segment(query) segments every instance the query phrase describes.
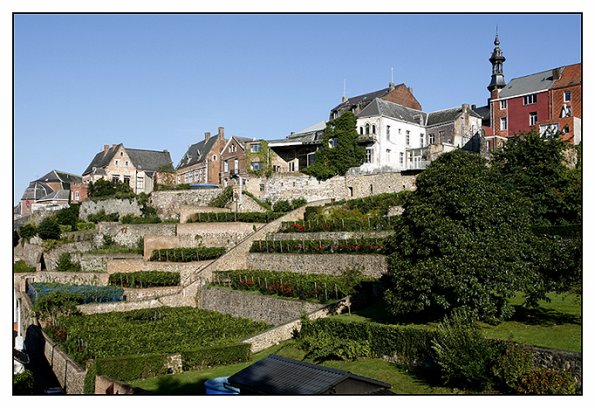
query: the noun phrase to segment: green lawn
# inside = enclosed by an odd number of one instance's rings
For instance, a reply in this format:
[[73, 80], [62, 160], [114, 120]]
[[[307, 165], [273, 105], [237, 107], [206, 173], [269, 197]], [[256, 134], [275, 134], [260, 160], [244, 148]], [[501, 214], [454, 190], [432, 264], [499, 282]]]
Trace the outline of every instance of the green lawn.
[[[230, 376], [272, 353], [298, 360], [303, 360], [305, 352], [297, 348], [293, 339], [276, 346], [272, 347], [260, 353], [255, 354], [251, 362], [211, 368], [199, 371], [194, 371], [134, 381], [130, 384], [142, 389], [146, 394], [171, 395], [205, 395], [204, 382], [209, 379], [224, 376]], [[456, 394], [462, 392], [444, 387], [435, 387], [428, 384], [414, 375], [390, 363], [380, 359], [364, 359], [356, 361], [327, 361], [319, 364], [321, 365], [349, 371], [353, 373], [386, 382], [392, 385], [392, 391], [398, 394], [426, 395], [433, 394]], [[304, 360], [312, 363], [312, 360]]]

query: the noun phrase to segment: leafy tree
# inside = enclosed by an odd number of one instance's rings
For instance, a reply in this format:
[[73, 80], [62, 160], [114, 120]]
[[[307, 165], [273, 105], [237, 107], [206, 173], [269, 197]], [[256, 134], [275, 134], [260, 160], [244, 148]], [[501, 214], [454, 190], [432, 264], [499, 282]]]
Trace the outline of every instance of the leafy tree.
[[308, 174], [322, 180], [330, 178], [337, 175], [344, 175], [349, 168], [359, 166], [364, 162], [365, 154], [365, 148], [358, 145], [357, 140], [358, 136], [356, 128], [357, 117], [352, 112], [346, 112], [337, 118], [331, 121], [327, 122], [322, 143], [322, 147], [316, 152], [315, 159], [315, 163], [304, 170], [304, 173]]
[[340, 276], [340, 282], [339, 284], [341, 292], [349, 296], [350, 298], [347, 304], [348, 310], [348, 314], [351, 315], [351, 300], [351, 296], [355, 294], [362, 281], [364, 276], [362, 271], [357, 268], [347, 268], [349, 269], [342, 270]]
[[21, 238], [26, 241], [27, 241], [33, 237], [37, 234], [37, 229], [34, 223], [27, 223], [18, 229], [18, 233]]
[[73, 271], [80, 271], [81, 267], [80, 263], [76, 262], [72, 262], [71, 254], [67, 252], [63, 252], [59, 257], [55, 268], [59, 271], [66, 271], [64, 272]]
[[493, 159], [494, 168], [498, 172], [500, 179], [510, 191], [515, 191], [529, 199], [536, 224], [542, 225], [561, 224], [580, 224], [582, 219], [582, 187], [581, 164], [581, 150], [560, 139], [558, 134], [551, 137], [541, 137], [537, 131], [528, 132], [510, 138], [500, 151], [495, 152]]
[[54, 239], [58, 240], [61, 236], [61, 232], [60, 227], [58, 223], [54, 217], [49, 217], [41, 221], [37, 229], [39, 237], [45, 240]]
[[79, 214], [80, 204], [70, 204], [70, 206], [62, 209], [56, 212], [55, 216], [57, 221], [61, 225], [67, 225], [71, 226], [74, 232], [77, 228], [77, 223], [79, 219]]
[[37, 300], [33, 306], [33, 311], [39, 314], [42, 319], [49, 319], [52, 326], [55, 326], [57, 318], [62, 315], [74, 315], [79, 314], [78, 309], [75, 307], [79, 304], [83, 303], [82, 296], [78, 294], [75, 294], [62, 291], [54, 291]]
[[89, 197], [92, 198], [111, 196], [115, 193], [115, 188], [113, 183], [105, 179], [100, 179], [96, 181], [89, 183], [88, 192]]
[[400, 320], [436, 320], [460, 308], [474, 311], [481, 319], [490, 321], [511, 316], [512, 310], [506, 300], [518, 291], [532, 292], [533, 300], [546, 297], [542, 268], [547, 267], [540, 240], [531, 230], [532, 222], [528, 200], [506, 189], [498, 181], [497, 173], [479, 156], [459, 150], [443, 155], [417, 177], [417, 190], [406, 201], [403, 214], [395, 227], [396, 234], [386, 243], [390, 252], [388, 274], [383, 278], [386, 286], [385, 297], [388, 310]]

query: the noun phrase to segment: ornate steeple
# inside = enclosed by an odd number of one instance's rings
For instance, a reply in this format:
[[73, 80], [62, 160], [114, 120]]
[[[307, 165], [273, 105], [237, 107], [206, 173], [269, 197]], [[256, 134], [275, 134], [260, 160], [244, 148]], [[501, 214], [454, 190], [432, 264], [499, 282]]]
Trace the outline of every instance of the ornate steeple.
[[499, 46], [500, 44], [499, 38], [497, 32], [494, 42], [495, 47], [489, 60], [492, 65], [492, 72], [491, 81], [487, 88], [491, 92], [495, 90], [499, 90], [505, 87], [506, 85], [504, 78], [503, 69], [503, 64], [506, 59], [503, 55], [501, 50]]

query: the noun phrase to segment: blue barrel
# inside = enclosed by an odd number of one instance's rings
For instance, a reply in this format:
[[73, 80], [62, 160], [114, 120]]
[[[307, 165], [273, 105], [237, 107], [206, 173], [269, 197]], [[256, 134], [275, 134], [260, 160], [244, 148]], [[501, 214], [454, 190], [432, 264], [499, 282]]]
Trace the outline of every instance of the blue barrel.
[[217, 377], [219, 378], [209, 379], [204, 383], [205, 389], [207, 395], [236, 395], [240, 393], [240, 389], [230, 386], [227, 381], [228, 377]]

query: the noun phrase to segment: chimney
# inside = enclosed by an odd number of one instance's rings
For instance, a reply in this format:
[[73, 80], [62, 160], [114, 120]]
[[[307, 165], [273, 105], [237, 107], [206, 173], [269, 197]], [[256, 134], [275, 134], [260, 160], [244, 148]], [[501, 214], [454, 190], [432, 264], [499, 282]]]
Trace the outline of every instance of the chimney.
[[395, 84], [393, 82], [389, 82], [389, 90], [391, 91], [395, 89]]
[[557, 68], [553, 70], [553, 76], [552, 74], [553, 80], [559, 80], [561, 76], [561, 69], [559, 68]]
[[346, 102], [348, 100], [346, 96], [342, 96], [342, 103]]
[[205, 141], [208, 141], [211, 135], [210, 132], [206, 132], [204, 133], [205, 139]]
[[112, 148], [115, 148], [117, 145], [118, 144], [112, 144]]
[[224, 138], [224, 127], [218, 127], [218, 137], [223, 138]]
[[109, 149], [109, 145], [108, 144], [104, 144], [104, 150], [103, 148], [104, 154], [108, 154], [107, 153]]
[[472, 104], [471, 107], [472, 110], [476, 110], [476, 105], [474, 104]]
[[462, 110], [465, 112], [469, 110], [469, 104], [462, 104]]

